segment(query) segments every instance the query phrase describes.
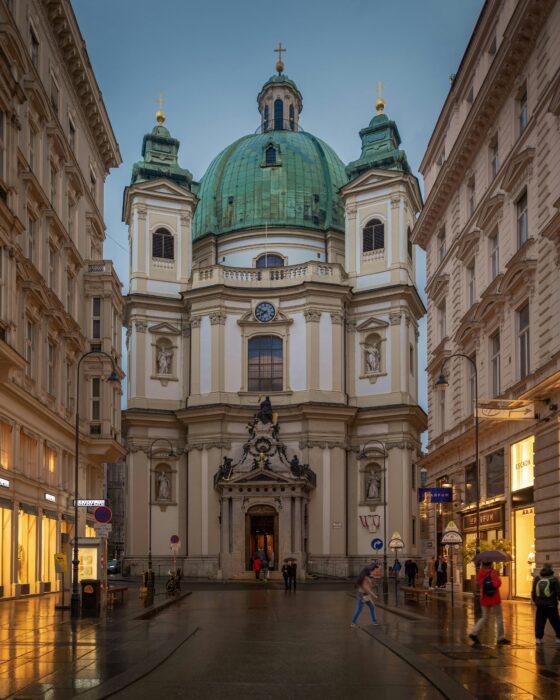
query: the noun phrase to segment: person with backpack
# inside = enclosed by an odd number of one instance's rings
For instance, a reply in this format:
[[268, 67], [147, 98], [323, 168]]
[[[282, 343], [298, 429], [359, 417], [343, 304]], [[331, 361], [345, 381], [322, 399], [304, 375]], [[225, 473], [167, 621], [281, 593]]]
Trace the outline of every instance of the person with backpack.
[[356, 584], [358, 591], [358, 599], [357, 606], [351, 621], [351, 627], [356, 627], [356, 622], [363, 609], [364, 603], [368, 606], [374, 626], [378, 624], [375, 607], [373, 600], [378, 597], [375, 592], [373, 584], [370, 577], [375, 576], [374, 572], [379, 569], [378, 564], [363, 570], [358, 577]]
[[552, 569], [549, 565], [545, 565], [541, 570], [539, 575], [534, 578], [532, 590], [532, 600], [536, 607], [535, 628], [536, 645], [544, 643], [544, 632], [547, 620], [549, 621], [555, 632], [556, 636], [556, 643], [560, 645], [560, 619], [558, 609], [558, 603], [560, 591], [560, 584]]
[[469, 636], [475, 645], [479, 645], [480, 641], [478, 635], [484, 625], [489, 621], [492, 610], [496, 616], [498, 643], [498, 646], [512, 644], [505, 636], [503, 622], [503, 614], [499, 589], [501, 585], [501, 580], [499, 574], [493, 567], [491, 561], [483, 561], [481, 567], [477, 573], [477, 580], [480, 592], [480, 602], [482, 610], [482, 615], [476, 622]]

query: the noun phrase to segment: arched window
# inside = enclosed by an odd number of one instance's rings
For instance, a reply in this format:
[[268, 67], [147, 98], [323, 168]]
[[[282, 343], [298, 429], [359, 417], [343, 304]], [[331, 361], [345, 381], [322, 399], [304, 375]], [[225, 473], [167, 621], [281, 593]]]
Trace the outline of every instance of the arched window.
[[274, 103], [274, 130], [283, 130], [283, 101], [280, 99], [276, 99]]
[[290, 104], [289, 113], [290, 129], [293, 131], [295, 127], [295, 117], [294, 106]]
[[280, 267], [284, 266], [284, 259], [279, 255], [271, 253], [266, 253], [257, 258], [256, 263], [256, 268], [267, 268]]
[[265, 165], [275, 165], [277, 161], [277, 153], [276, 149], [273, 144], [269, 144], [265, 151]]
[[152, 256], [155, 258], [161, 258], [170, 260], [174, 260], [174, 242], [173, 235], [165, 229], [158, 229], [153, 233], [152, 250]]
[[265, 104], [264, 113], [264, 127], [265, 131], [268, 130], [269, 126], [269, 106]]
[[380, 221], [376, 219], [371, 219], [366, 225], [363, 230], [363, 252], [370, 252], [376, 250], [380, 250], [384, 249], [384, 224]]
[[250, 339], [248, 345], [248, 391], [283, 391], [283, 340], [276, 336], [257, 336]]

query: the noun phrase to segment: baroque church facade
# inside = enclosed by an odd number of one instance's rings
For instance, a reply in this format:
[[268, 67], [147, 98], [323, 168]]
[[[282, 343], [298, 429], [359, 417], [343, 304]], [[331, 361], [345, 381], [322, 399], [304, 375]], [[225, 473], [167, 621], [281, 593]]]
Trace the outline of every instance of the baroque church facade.
[[395, 530], [405, 542], [401, 558], [420, 556], [416, 464], [427, 417], [418, 405], [417, 323], [425, 311], [415, 286], [415, 254], [410, 233], [422, 203], [417, 181], [410, 171], [396, 124], [386, 116], [381, 97], [369, 126], [361, 130], [361, 157], [346, 166], [326, 143], [298, 127], [303, 97], [278, 60], [275, 73], [259, 92], [260, 132], [240, 138], [215, 158], [199, 183], [178, 163], [179, 142], [171, 136], [160, 110], [155, 128], [143, 138], [142, 159], [134, 165], [131, 183], [125, 190], [123, 216], [129, 230], [131, 283], [126, 302], [128, 365], [128, 407], [123, 417], [128, 452], [127, 541], [125, 558], [134, 574], [145, 570], [150, 552], [156, 572], [175, 555], [184, 575], [226, 578], [250, 577], [251, 559], [259, 548], [277, 564], [287, 557], [296, 558], [299, 573], [350, 575], [372, 557], [372, 538], [383, 540], [378, 556]]

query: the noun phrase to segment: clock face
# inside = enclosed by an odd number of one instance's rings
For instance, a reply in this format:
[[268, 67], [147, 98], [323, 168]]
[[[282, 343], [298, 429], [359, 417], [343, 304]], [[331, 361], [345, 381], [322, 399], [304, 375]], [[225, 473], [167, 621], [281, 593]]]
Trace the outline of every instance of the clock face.
[[255, 315], [258, 321], [263, 322], [268, 322], [274, 319], [276, 312], [275, 307], [271, 303], [267, 302], [263, 302], [258, 304], [255, 310]]

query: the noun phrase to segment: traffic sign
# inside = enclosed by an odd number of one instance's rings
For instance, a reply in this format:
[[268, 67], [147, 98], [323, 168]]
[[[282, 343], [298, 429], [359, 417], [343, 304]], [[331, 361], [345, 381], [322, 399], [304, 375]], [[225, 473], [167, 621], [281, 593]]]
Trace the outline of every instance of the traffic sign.
[[172, 535], [170, 538], [170, 543], [173, 544], [179, 544], [180, 542], [180, 537], [177, 535]]
[[105, 506], [105, 499], [79, 499], [73, 501], [74, 507], [94, 507]]
[[379, 538], [376, 538], [372, 539], [371, 544], [372, 549], [377, 550], [381, 550], [383, 547], [383, 541]]
[[97, 521], [94, 525], [94, 529], [97, 537], [105, 538], [103, 537], [109, 537], [112, 530], [112, 524], [108, 523], [97, 523]]
[[94, 512], [94, 517], [96, 521], [103, 524], [108, 523], [112, 520], [112, 512], [110, 508], [106, 506], [99, 506]]

